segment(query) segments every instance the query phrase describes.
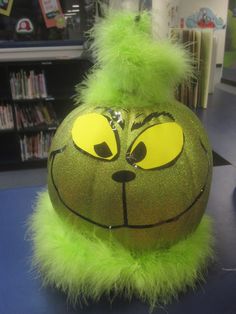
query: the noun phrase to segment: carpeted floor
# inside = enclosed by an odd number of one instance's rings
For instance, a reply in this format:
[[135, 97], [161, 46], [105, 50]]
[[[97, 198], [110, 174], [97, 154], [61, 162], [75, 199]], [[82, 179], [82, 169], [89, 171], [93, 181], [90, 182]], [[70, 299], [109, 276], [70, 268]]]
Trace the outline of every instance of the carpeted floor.
[[47, 169], [45, 168], [41, 168], [37, 169], [17, 170], [12, 171], [8, 171], [0, 172], [0, 189], [17, 188], [24, 187], [28, 187], [42, 185], [46, 185], [47, 179]]
[[199, 109], [198, 108], [197, 113], [202, 122], [205, 127], [207, 132], [214, 151], [222, 157], [230, 162], [234, 166], [236, 167], [236, 95], [219, 89], [216, 89], [214, 94], [209, 96], [209, 101], [207, 110]]

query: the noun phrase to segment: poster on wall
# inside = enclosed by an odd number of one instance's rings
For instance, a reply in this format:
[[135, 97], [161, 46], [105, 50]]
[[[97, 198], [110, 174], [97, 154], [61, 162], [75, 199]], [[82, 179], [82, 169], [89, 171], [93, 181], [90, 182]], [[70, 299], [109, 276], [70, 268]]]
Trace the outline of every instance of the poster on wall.
[[0, 14], [2, 14], [8, 16], [10, 15], [13, 3], [13, 0], [0, 0]]
[[33, 32], [34, 30], [33, 24], [32, 23], [30, 19], [28, 18], [23, 18], [19, 19], [16, 25], [16, 33], [21, 34], [28, 34]]
[[229, 0], [228, 15], [227, 21], [226, 36], [225, 52], [224, 57], [224, 62], [223, 79], [227, 79], [225, 80], [230, 81], [233, 83], [236, 83], [236, 0]]
[[64, 21], [64, 18], [59, 0], [39, 0], [40, 5], [41, 9], [44, 19], [47, 28], [48, 28], [61, 26], [62, 22], [63, 19]]
[[213, 11], [209, 8], [205, 7], [206, 8], [200, 8], [200, 10], [187, 18], [186, 21], [186, 26], [189, 28], [204, 28], [219, 29], [223, 29], [225, 28], [225, 24], [222, 18], [221, 17], [217, 17]]

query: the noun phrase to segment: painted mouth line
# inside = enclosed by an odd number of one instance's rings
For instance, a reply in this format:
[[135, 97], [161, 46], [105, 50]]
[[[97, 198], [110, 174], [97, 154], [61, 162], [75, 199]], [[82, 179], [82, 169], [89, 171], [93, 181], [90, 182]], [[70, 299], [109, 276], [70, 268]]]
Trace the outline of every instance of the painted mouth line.
[[[204, 186], [201, 188], [199, 193], [191, 204], [184, 210], [177, 215], [173, 217], [169, 218], [165, 220], [162, 220], [152, 224], [138, 225], [128, 225], [126, 198], [125, 183], [122, 184], [123, 205], [124, 215], [124, 224], [120, 225], [108, 225], [97, 222], [85, 216], [84, 216], [77, 212], [72, 208], [67, 205], [62, 198], [56, 185], [54, 180], [53, 173], [53, 166], [55, 158], [55, 157], [58, 153], [62, 153], [65, 149], [67, 147], [63, 147], [63, 148], [52, 152], [50, 156], [51, 160], [52, 158], [50, 173], [51, 171], [51, 176], [53, 185], [57, 193], [60, 200], [67, 209], [74, 214], [79, 217], [86, 221], [102, 228], [111, 230], [123, 228], [136, 229], [144, 229], [156, 227], [176, 221], [189, 211], [197, 202], [200, 198], [204, 192], [207, 184], [209, 173], [209, 161], [207, 157], [208, 165], [208, 166], [206, 178]], [[124, 195], [125, 197], [125, 203], [124, 200]]]

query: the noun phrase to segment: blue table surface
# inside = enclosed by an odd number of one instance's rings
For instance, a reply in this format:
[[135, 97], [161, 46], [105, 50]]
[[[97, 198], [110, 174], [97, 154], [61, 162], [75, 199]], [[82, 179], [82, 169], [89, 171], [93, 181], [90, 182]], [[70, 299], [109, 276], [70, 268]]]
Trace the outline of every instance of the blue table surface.
[[[27, 218], [31, 214], [36, 195], [43, 187], [13, 189], [0, 191], [0, 314], [53, 314], [92, 313], [97, 314], [114, 313], [148, 313], [148, 306], [136, 300], [129, 302], [121, 298], [114, 301], [112, 305], [105, 298], [96, 303], [91, 302], [87, 305], [73, 307], [67, 303], [66, 296], [56, 289], [48, 287], [42, 287], [40, 279], [30, 270], [31, 244], [25, 235]], [[206, 282], [199, 284], [195, 291], [189, 290], [186, 294], [180, 295], [178, 300], [162, 308], [156, 308], [153, 313], [181, 314], [185, 313], [208, 314], [236, 314], [236, 308], [236, 187], [236, 169], [231, 166], [214, 167], [213, 180], [207, 211], [213, 217], [216, 243], [216, 261], [206, 276]]]

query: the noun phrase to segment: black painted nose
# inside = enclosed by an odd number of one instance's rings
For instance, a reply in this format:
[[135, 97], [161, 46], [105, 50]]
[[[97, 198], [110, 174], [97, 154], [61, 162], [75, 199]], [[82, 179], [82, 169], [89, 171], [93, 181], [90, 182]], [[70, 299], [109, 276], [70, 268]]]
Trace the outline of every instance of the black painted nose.
[[113, 173], [112, 178], [114, 181], [119, 182], [128, 182], [134, 180], [136, 176], [135, 173], [134, 173], [130, 171], [129, 171], [124, 170], [120, 171]]

